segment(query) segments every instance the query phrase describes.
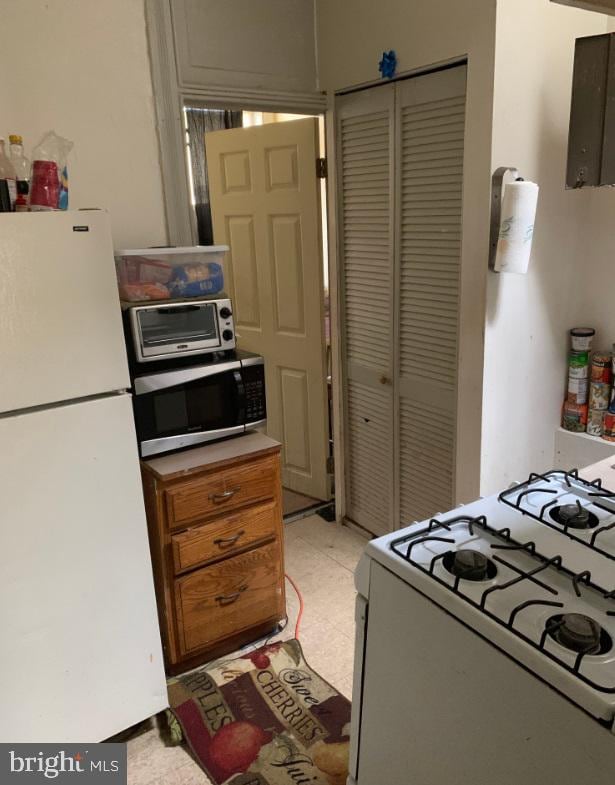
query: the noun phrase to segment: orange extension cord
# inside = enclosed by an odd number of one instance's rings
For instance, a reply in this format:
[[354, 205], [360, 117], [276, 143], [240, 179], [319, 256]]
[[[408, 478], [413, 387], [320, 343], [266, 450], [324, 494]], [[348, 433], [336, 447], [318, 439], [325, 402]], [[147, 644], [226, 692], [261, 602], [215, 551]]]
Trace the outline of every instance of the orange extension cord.
[[292, 586], [297, 595], [299, 602], [299, 609], [295, 626], [295, 634], [294, 636], [298, 641], [299, 637], [300, 625], [304, 609], [304, 601], [301, 593], [297, 585], [293, 579], [285, 572], [285, 577], [289, 582]]

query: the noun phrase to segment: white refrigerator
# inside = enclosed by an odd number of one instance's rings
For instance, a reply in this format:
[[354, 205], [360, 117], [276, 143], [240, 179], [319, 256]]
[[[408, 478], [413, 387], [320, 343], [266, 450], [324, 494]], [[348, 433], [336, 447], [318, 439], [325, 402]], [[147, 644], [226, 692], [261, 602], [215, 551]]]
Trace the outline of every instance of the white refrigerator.
[[101, 210], [58, 213], [2, 214], [0, 225], [0, 742], [91, 742], [103, 740], [168, 706], [130, 394], [128, 371], [114, 269], [112, 242], [107, 214]]

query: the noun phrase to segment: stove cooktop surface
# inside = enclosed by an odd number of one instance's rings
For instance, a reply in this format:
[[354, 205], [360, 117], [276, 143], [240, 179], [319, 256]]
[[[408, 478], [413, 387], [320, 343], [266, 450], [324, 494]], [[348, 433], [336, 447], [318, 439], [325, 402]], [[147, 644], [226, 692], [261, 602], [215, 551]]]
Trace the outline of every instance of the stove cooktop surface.
[[602, 488], [599, 481], [587, 482], [575, 472], [554, 471], [534, 475], [498, 495], [490, 496], [372, 541], [366, 549], [367, 555], [383, 563], [402, 578], [597, 717], [611, 722], [615, 716], [615, 493]]
[[549, 527], [573, 540], [615, 561], [615, 493], [602, 488], [600, 481], [588, 482], [579, 477], [578, 471], [569, 472], [555, 471], [540, 475], [533, 473], [527, 481], [499, 494], [500, 501], [533, 518], [539, 523]]

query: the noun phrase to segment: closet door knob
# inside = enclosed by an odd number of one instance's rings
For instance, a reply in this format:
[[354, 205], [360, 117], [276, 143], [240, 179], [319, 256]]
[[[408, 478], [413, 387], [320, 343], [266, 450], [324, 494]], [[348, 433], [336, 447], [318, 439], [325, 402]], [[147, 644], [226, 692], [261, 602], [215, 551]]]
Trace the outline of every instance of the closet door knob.
[[392, 380], [388, 377], [386, 375], [382, 375], [379, 380], [382, 385], [390, 385], [392, 384]]

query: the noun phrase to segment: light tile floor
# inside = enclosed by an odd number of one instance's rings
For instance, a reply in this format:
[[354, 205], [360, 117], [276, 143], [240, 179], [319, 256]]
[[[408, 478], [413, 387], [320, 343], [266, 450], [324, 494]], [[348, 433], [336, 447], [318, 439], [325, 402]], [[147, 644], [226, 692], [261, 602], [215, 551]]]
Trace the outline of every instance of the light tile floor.
[[[304, 611], [299, 636], [307, 662], [324, 678], [346, 696], [351, 695], [354, 648], [354, 598], [353, 571], [367, 540], [347, 528], [326, 521], [315, 515], [285, 525], [286, 555], [286, 571], [294, 580], [304, 598]], [[207, 785], [210, 781], [183, 747], [166, 747], [153, 720], [147, 728], [128, 742], [128, 785]], [[287, 609], [289, 620], [286, 629], [273, 640], [285, 640], [293, 637], [299, 605], [295, 592], [287, 580]]]

